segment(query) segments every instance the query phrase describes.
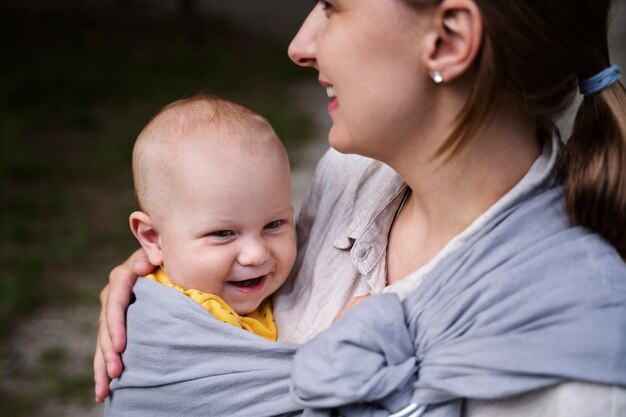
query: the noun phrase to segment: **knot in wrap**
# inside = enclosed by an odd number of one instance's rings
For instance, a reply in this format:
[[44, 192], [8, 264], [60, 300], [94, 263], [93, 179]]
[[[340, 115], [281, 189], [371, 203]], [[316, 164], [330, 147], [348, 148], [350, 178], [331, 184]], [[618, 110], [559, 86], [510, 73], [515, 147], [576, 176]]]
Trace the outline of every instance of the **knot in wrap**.
[[374, 295], [351, 309], [334, 325], [305, 344], [295, 356], [291, 392], [297, 404], [316, 411], [338, 409], [342, 416], [387, 416], [413, 404], [427, 407], [424, 417], [460, 417], [462, 399], [493, 399], [504, 398], [574, 380], [600, 384], [626, 386], [626, 266], [616, 250], [594, 233], [568, 222], [562, 188], [556, 187], [536, 194], [497, 216], [430, 270], [420, 285], [402, 301], [394, 294]]
[[[294, 359], [292, 396], [296, 404], [304, 407], [323, 408], [339, 408], [342, 416], [386, 416], [403, 408], [409, 403], [413, 394], [413, 384], [416, 380], [418, 371], [414, 344], [404, 319], [403, 307], [396, 294], [381, 294], [369, 298], [350, 310], [333, 326], [332, 331], [322, 332], [298, 351]], [[366, 407], [358, 406], [361, 401], [371, 403]], [[346, 338], [336, 339], [336, 333], [342, 334]]]

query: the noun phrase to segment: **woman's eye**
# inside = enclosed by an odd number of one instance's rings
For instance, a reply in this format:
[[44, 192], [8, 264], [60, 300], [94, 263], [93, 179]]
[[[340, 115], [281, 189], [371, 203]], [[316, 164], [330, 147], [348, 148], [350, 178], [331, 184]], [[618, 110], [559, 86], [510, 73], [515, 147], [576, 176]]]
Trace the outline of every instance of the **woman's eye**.
[[226, 238], [234, 235], [234, 233], [232, 231], [228, 230], [220, 230], [218, 231], [217, 231], [209, 233], [209, 236], [213, 237], [222, 238]]
[[269, 223], [265, 226], [265, 229], [276, 229], [280, 227], [285, 222], [282, 220], [276, 220]]

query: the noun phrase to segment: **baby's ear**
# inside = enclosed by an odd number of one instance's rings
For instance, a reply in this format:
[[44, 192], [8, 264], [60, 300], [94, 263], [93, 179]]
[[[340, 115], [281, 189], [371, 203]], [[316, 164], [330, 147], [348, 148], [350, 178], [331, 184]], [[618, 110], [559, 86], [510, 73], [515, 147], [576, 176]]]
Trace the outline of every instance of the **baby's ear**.
[[163, 257], [161, 245], [161, 237], [153, 222], [152, 218], [146, 213], [141, 211], [136, 211], [130, 214], [129, 221], [131, 230], [148, 255], [150, 263], [156, 266], [161, 266], [163, 262]]

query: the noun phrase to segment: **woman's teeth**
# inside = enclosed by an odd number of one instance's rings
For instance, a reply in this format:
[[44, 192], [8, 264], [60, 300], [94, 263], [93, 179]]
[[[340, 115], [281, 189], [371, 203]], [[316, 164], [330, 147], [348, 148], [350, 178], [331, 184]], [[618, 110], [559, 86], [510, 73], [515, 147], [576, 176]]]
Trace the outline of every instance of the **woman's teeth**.
[[329, 98], [336, 98], [336, 96], [335, 91], [333, 87], [327, 87], [326, 90], [327, 94]]

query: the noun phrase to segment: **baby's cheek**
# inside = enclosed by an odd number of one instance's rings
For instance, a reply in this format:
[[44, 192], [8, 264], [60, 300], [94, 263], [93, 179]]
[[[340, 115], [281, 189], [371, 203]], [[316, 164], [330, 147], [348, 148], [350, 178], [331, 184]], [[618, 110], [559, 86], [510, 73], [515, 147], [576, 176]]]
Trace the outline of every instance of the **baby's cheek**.
[[200, 250], [195, 250], [193, 256], [188, 256], [186, 261], [180, 269], [184, 271], [184, 280], [186, 283], [181, 282], [178, 284], [191, 288], [214, 294], [220, 291], [224, 281], [227, 279], [230, 266], [225, 257], [220, 255], [221, 251], [213, 247], [205, 247]]
[[236, 262], [236, 255], [231, 251], [218, 247], [214, 247], [210, 248], [207, 248], [203, 256], [202, 261], [203, 264], [202, 269], [205, 271], [205, 275], [209, 275], [217, 279], [223, 279], [227, 280], [231, 273], [233, 266]]
[[296, 258], [297, 252], [297, 240], [296, 235], [294, 230], [290, 235], [289, 239], [285, 239], [281, 252], [287, 269], [290, 270], [294, 263]]

